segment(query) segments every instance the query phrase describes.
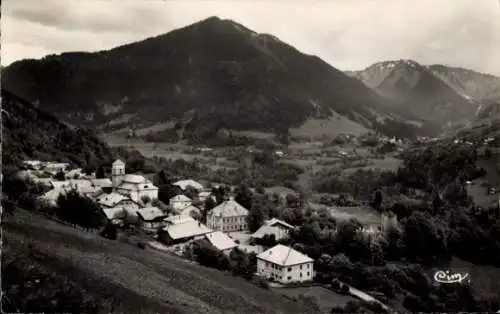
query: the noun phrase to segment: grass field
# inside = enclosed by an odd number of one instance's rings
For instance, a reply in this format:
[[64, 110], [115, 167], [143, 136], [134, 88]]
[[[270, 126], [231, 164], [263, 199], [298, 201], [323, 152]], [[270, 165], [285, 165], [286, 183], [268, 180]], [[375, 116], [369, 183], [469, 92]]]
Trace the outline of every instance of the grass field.
[[343, 295], [339, 294], [327, 289], [320, 286], [313, 286], [311, 287], [285, 288], [271, 288], [274, 292], [294, 298], [298, 298], [301, 294], [307, 297], [314, 297], [316, 301], [319, 306], [322, 313], [329, 313], [333, 307], [343, 306], [349, 301], [357, 301], [357, 299], [351, 296]]
[[461, 260], [457, 258], [453, 258], [450, 265], [453, 269], [458, 269], [462, 272], [468, 272], [471, 284], [475, 290], [479, 293], [483, 295], [498, 295], [500, 292], [500, 268], [492, 266], [486, 265], [477, 265]]
[[332, 137], [336, 136], [342, 133], [349, 133], [357, 135], [363, 134], [369, 131], [362, 125], [340, 116], [336, 116], [328, 119], [308, 119], [303, 125], [298, 128], [292, 128], [289, 133], [293, 136], [305, 136], [314, 138], [315, 137], [327, 136]]
[[13, 248], [20, 247], [27, 241], [33, 243], [41, 253], [51, 260], [55, 272], [59, 264], [70, 265], [68, 276], [79, 276], [101, 288], [111, 285], [116, 289], [108, 289], [109, 298], [115, 298], [123, 304], [122, 308], [124, 313], [135, 313], [139, 307], [142, 313], [305, 313], [300, 304], [286, 299], [272, 292], [264, 290], [230, 274], [193, 264], [177, 257], [150, 249], [143, 250], [125, 243], [104, 239], [93, 233], [86, 233], [19, 209], [15, 215], [3, 221], [3, 240], [14, 244]]
[[339, 220], [348, 220], [353, 218], [359, 221], [364, 225], [378, 227], [381, 222], [381, 217], [380, 213], [369, 207], [357, 206], [338, 206], [330, 209], [332, 216]]

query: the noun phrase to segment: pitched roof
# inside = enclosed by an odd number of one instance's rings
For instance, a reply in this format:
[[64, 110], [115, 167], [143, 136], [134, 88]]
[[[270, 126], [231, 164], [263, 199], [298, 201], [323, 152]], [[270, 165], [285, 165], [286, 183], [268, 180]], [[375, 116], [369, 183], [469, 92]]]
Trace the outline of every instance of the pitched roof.
[[180, 187], [183, 191], [184, 190], [189, 186], [191, 186], [197, 190], [201, 190], [203, 189], [203, 185], [196, 181], [189, 179], [187, 180], [180, 180], [172, 184], [173, 185]]
[[124, 166], [125, 164], [124, 162], [119, 159], [115, 160], [112, 164], [112, 166]]
[[69, 184], [71, 188], [78, 189], [84, 187], [91, 187], [92, 185], [91, 181], [90, 180], [86, 180], [70, 179], [72, 180], [68, 180]]
[[51, 180], [50, 183], [53, 187], [55, 189], [66, 187], [69, 187], [70, 185], [70, 181], [66, 180], [65, 181], [61, 181]]
[[272, 248], [265, 251], [257, 256], [257, 258], [282, 266], [291, 266], [304, 263], [313, 262], [313, 259], [293, 249], [293, 248], [278, 244]]
[[121, 207], [113, 207], [111, 208], [102, 208], [102, 210], [106, 217], [110, 220], [118, 218], [118, 215], [125, 209]]
[[223, 217], [230, 217], [248, 215], [249, 211], [235, 201], [233, 200], [227, 200], [222, 203], [211, 210], [210, 213], [211, 215]]
[[181, 224], [187, 222], [191, 222], [196, 221], [195, 219], [190, 216], [182, 215], [173, 215], [175, 216], [171, 216], [164, 219], [164, 221], [166, 221], [171, 224]]
[[180, 215], [185, 216], [190, 216], [192, 212], [202, 213], [201, 212], [201, 211], [198, 207], [191, 205], [190, 205], [180, 210]]
[[131, 184], [149, 183], [146, 181], [148, 181], [147, 179], [140, 175], [130, 174], [126, 174], [123, 178], [122, 182], [133, 183]]
[[58, 188], [52, 189], [47, 192], [41, 196], [41, 198], [49, 202], [56, 203], [60, 195], [63, 194], [67, 193], [67, 188], [66, 190], [63, 186], [62, 188]]
[[171, 198], [170, 201], [178, 202], [182, 202], [193, 201], [190, 198], [182, 194], [178, 194], [180, 195], [177, 195]]
[[274, 235], [276, 240], [279, 240], [288, 236], [288, 235], [287, 231], [282, 228], [274, 226], [266, 225], [262, 225], [256, 232], [252, 234], [251, 238], [257, 238], [261, 239], [262, 238], [266, 235]]
[[263, 223], [269, 226], [277, 226], [277, 225], [290, 229], [294, 229], [295, 227], [289, 224], [284, 221], [274, 218], [267, 220]]
[[166, 216], [161, 209], [160, 209], [156, 207], [148, 207], [146, 208], [141, 208], [137, 210], [137, 214], [145, 221], [150, 221], [162, 217]]
[[118, 193], [112, 192], [114, 193], [107, 194], [103, 194], [98, 197], [98, 203], [109, 207], [113, 207], [120, 202], [124, 200], [130, 200], [129, 198]]
[[237, 244], [228, 236], [224, 233], [220, 231], [216, 231], [205, 235], [206, 239], [216, 248], [221, 251], [234, 248], [235, 247], [237, 247]]
[[112, 187], [112, 182], [111, 180], [107, 178], [102, 178], [104, 179], [92, 179], [91, 182], [94, 186], [101, 187]]
[[168, 233], [170, 237], [174, 240], [186, 238], [203, 235], [212, 232], [212, 230], [203, 224], [193, 220], [188, 222], [177, 224], [168, 225], [162, 229]]

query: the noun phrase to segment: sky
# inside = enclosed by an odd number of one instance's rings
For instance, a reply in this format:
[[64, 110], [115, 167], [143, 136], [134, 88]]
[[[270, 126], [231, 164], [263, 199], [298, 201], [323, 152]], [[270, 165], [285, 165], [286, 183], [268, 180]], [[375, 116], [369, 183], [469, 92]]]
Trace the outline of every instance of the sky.
[[340, 70], [359, 70], [379, 61], [403, 59], [411, 59], [423, 64], [441, 64], [463, 67], [500, 76], [500, 0], [266, 0], [215, 0], [4, 0], [1, 7], [1, 63], [4, 67], [14, 61], [71, 51], [99, 51], [162, 34], [212, 16], [233, 20], [257, 32], [271, 34], [305, 53], [316, 55]]

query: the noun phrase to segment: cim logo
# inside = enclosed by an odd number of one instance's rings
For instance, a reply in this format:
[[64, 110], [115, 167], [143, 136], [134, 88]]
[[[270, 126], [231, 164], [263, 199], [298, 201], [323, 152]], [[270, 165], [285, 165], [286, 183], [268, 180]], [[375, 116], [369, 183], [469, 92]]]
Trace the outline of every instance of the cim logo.
[[433, 277], [436, 282], [443, 283], [461, 283], [465, 281], [465, 283], [470, 283], [469, 273], [455, 273], [448, 270], [444, 271], [440, 270], [435, 272]]

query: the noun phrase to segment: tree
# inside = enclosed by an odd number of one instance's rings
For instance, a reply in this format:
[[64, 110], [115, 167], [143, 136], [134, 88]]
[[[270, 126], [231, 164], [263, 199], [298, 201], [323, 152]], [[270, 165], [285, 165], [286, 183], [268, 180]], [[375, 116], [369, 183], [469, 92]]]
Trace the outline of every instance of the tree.
[[66, 177], [65, 179], [65, 175], [63, 171], [61, 170], [59, 171], [58, 171], [54, 177], [56, 180], [61, 181], [65, 181]]
[[96, 174], [96, 178], [98, 179], [102, 179], [106, 178], [106, 176], [104, 168], [101, 164], [97, 169]]
[[85, 228], [98, 228], [102, 226], [104, 221], [103, 214], [99, 205], [94, 202], [89, 198], [80, 196], [76, 191], [73, 190], [65, 194], [60, 195], [57, 201], [58, 210], [57, 211], [59, 218], [74, 225], [79, 225]]
[[202, 213], [202, 221], [205, 222], [206, 222], [207, 216], [210, 211], [216, 206], [216, 204], [212, 197], [208, 197], [205, 201], [205, 202]]

